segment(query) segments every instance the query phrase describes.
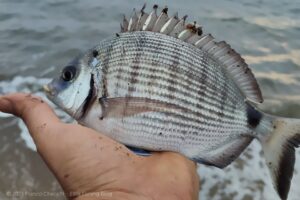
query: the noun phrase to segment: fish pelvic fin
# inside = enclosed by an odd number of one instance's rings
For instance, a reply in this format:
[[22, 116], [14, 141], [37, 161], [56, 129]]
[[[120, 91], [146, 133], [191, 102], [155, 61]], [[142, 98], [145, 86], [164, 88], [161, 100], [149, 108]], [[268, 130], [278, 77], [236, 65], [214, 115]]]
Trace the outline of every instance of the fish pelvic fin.
[[265, 137], [259, 139], [261, 140], [266, 161], [268, 167], [273, 181], [273, 184], [278, 194], [282, 200], [287, 200], [292, 178], [293, 177], [295, 161], [295, 148], [298, 148], [300, 145], [300, 119], [283, 118], [271, 116], [266, 116], [268, 122], [269, 120], [269, 134]]

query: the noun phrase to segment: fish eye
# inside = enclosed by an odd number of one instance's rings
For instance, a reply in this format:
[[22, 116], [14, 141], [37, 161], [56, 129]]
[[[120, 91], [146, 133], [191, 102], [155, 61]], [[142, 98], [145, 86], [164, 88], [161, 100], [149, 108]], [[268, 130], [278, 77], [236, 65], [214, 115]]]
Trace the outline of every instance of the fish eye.
[[64, 68], [62, 72], [62, 75], [61, 76], [64, 81], [70, 81], [75, 77], [76, 73], [76, 68], [73, 66], [68, 66]]

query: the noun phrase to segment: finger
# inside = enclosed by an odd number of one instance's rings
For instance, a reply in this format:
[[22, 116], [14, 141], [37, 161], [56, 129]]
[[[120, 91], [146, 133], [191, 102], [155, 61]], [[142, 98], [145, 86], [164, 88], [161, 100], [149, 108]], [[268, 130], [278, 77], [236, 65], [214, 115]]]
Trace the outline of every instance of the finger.
[[[0, 97], [0, 111], [12, 114], [22, 118], [26, 125], [40, 152], [44, 153], [44, 149], [48, 149], [45, 151], [52, 151], [56, 152], [55, 149], [59, 149], [59, 146], [65, 147], [67, 143], [72, 143], [73, 146], [79, 146], [83, 139], [90, 135], [96, 135], [97, 138], [99, 135], [98, 133], [80, 126], [72, 127], [74, 126], [69, 126], [60, 122], [59, 118], [55, 114], [51, 108], [40, 98], [29, 94], [15, 93], [16, 94], [11, 94]], [[105, 142], [111, 143], [115, 141], [108, 140], [105, 136]]]
[[16, 94], [11, 94], [3, 96], [0, 96], [0, 111], [12, 114], [17, 116], [23, 119], [27, 126], [34, 140], [37, 139], [37, 136], [40, 131], [40, 127], [45, 126], [45, 123], [50, 124], [61, 122], [60, 121], [49, 105], [45, 103], [41, 98], [28, 94], [18, 93], [14, 93]]
[[[22, 118], [25, 121], [29, 121], [27, 122], [31, 123], [33, 119], [39, 122], [46, 119], [45, 118], [49, 119], [49, 120], [58, 122], [59, 120], [55, 114], [52, 110], [41, 98], [34, 96], [30, 94], [20, 93], [13, 93], [15, 94], [3, 95], [5, 96], [0, 96], [0, 111], [3, 112], [12, 114]], [[45, 116], [43, 112], [47, 112], [45, 114]], [[38, 114], [39, 115], [34, 115], [34, 114]]]
[[90, 161], [88, 162], [104, 162], [111, 161], [107, 163], [107, 167], [114, 165], [118, 165], [121, 160], [137, 157], [127, 150], [126, 147], [103, 135], [97, 132], [79, 125], [70, 125], [61, 123], [51, 108], [40, 98], [26, 94], [17, 93], [0, 97], [0, 111], [13, 114], [22, 118], [26, 124], [39, 152], [48, 165], [61, 179], [65, 176], [62, 174], [70, 169], [60, 170], [68, 167], [67, 163], [75, 156], [74, 165], [77, 163]]

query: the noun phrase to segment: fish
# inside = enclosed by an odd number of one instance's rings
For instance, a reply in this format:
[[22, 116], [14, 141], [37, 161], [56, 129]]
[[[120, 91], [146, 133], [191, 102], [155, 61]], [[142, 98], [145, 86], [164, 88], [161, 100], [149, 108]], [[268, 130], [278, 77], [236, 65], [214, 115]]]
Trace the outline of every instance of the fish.
[[155, 151], [169, 151], [179, 153], [196, 162], [220, 168], [225, 168], [237, 158], [255, 138], [261, 143], [267, 165], [275, 188], [281, 200], [287, 200], [293, 174], [295, 162], [295, 150], [300, 144], [300, 119], [285, 118], [268, 114], [259, 110], [257, 106], [263, 102], [263, 97], [259, 86], [252, 71], [240, 54], [235, 51], [226, 41], [218, 41], [209, 33], [204, 33], [202, 25], [195, 22], [187, 23], [187, 14], [181, 18], [177, 13], [169, 16], [167, 7], [163, 7], [159, 14], [158, 5], [154, 5], [151, 12], [147, 13], [144, 6], [139, 12], [135, 8], [130, 18], [124, 16], [120, 25], [121, 31], [101, 41], [95, 46], [71, 60], [53, 80], [44, 88], [48, 98], [70, 115], [81, 125], [92, 128], [133, 149], [139, 149], [144, 150], [143, 154]]

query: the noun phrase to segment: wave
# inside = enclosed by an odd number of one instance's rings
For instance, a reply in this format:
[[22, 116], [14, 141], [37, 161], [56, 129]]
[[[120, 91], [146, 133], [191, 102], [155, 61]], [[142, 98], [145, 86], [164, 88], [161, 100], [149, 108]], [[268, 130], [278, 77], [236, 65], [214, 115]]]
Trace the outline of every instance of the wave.
[[[29, 93], [42, 97], [54, 110], [57, 115], [65, 122], [69, 122], [73, 121], [68, 115], [47, 99], [45, 94], [42, 89], [42, 86], [50, 82], [50, 79], [44, 78], [38, 78], [30, 76], [27, 77], [17, 76], [12, 79], [13, 80], [0, 81], [0, 95], [18, 92]], [[28, 131], [26, 126], [22, 120], [18, 119], [17, 121], [17, 125], [20, 130], [20, 138], [24, 140], [27, 147], [32, 150], [36, 151], [36, 147]], [[7, 118], [12, 117], [11, 115], [3, 113], [0, 112], [0, 118]]]

